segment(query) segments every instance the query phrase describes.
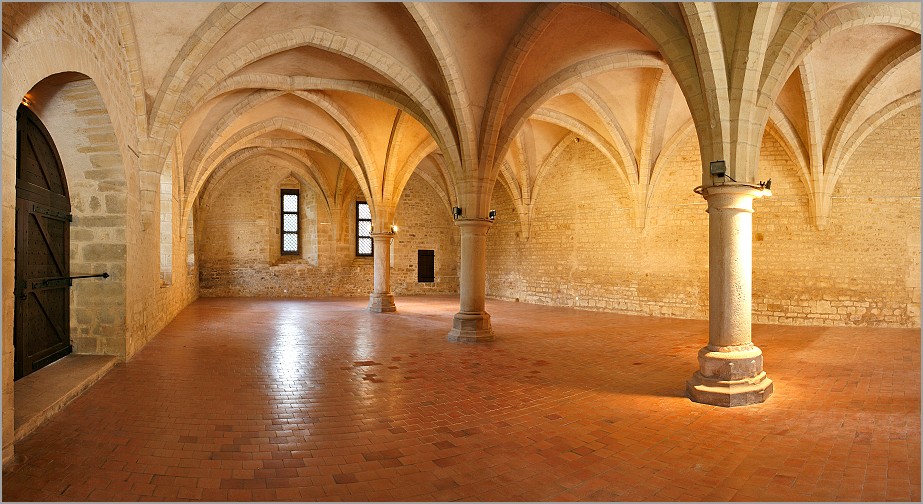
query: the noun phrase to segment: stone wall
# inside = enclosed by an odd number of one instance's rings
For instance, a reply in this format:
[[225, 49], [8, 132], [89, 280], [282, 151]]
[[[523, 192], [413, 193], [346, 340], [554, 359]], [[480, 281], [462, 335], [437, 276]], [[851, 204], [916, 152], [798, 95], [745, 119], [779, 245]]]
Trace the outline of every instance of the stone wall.
[[[168, 289], [161, 288], [158, 226], [142, 226], [140, 215], [140, 170], [144, 161], [140, 147], [146, 135], [143, 94], [137, 86], [140, 73], [133, 65], [121, 36], [120, 5], [112, 3], [24, 3], [3, 5], [3, 47], [2, 164], [3, 286], [14, 285], [16, 111], [23, 97], [29, 95], [59, 147], [70, 187], [75, 220], [72, 227], [72, 270], [76, 273], [107, 271], [114, 276], [106, 281], [77, 281], [72, 292], [72, 341], [77, 352], [112, 354], [128, 360], [198, 294], [194, 276], [184, 275]], [[6, 463], [12, 455], [14, 434], [13, 337], [13, 288], [4, 288], [2, 299], [3, 373], [3, 459]], [[173, 240], [182, 266], [173, 270], [185, 273], [185, 241]]]
[[867, 137], [849, 161], [835, 189], [829, 223], [821, 230], [816, 229], [810, 218], [808, 196], [793, 164], [775, 139], [768, 135], [764, 140], [760, 169], [762, 178], [772, 176], [774, 197], [757, 201], [754, 217], [753, 279], [754, 321], [787, 324], [915, 327], [920, 325], [920, 107], [914, 107], [895, 116]]
[[71, 304], [71, 341], [75, 353], [125, 356], [126, 350], [126, 295], [126, 191], [125, 176], [112, 127], [98, 91], [90, 79], [84, 79], [61, 84], [43, 83], [33, 90], [37, 100], [32, 108], [45, 125], [54, 141], [63, 165], [68, 185], [73, 217], [70, 232], [70, 268], [72, 276], [108, 272], [111, 278], [76, 280], [70, 290]]
[[[395, 220], [398, 230], [393, 243], [391, 278], [393, 292], [398, 295], [423, 294], [444, 294], [457, 293], [459, 288], [458, 273], [460, 254], [460, 231], [452, 220], [450, 207], [422, 177], [413, 174], [405, 187], [396, 210]], [[422, 250], [434, 250], [435, 282], [418, 283], [418, 251]]]
[[498, 185], [494, 192], [494, 206], [498, 211], [497, 221], [488, 234], [488, 296], [527, 302], [638, 314], [698, 318], [707, 310], [707, 219], [704, 202], [691, 191], [701, 177], [695, 168], [698, 157], [693, 138], [677, 155], [679, 162], [671, 165], [660, 179], [644, 230], [637, 228], [632, 217], [627, 189], [602, 154], [587, 142], [575, 143], [566, 148], [549, 174], [543, 178], [533, 206], [530, 238], [526, 241], [511, 235], [520, 230], [508, 193]]
[[[708, 219], [705, 201], [691, 190], [700, 183], [700, 161], [694, 136], [678, 148], [656, 185], [644, 230], [632, 226], [626, 189], [602, 155], [587, 142], [570, 145], [544, 180], [533, 209], [530, 238], [524, 241], [509, 192], [498, 183], [492, 200], [499, 216], [488, 236], [488, 295], [496, 298], [633, 314], [704, 319], [708, 317]], [[753, 321], [759, 323], [915, 327], [920, 325], [920, 107], [898, 114], [867, 138], [850, 160], [834, 194], [832, 214], [826, 228], [818, 231], [810, 215], [808, 196], [796, 166], [771, 134], [765, 136], [760, 161], [760, 179], [773, 178], [773, 197], [755, 200], [753, 263]]]
[[[200, 287], [202, 296], [318, 297], [323, 296], [367, 296], [372, 292], [373, 258], [355, 256], [355, 202], [360, 195], [352, 194], [342, 208], [328, 209], [319, 194], [306, 183], [297, 185], [301, 193], [302, 254], [298, 256], [282, 256], [279, 252], [279, 192], [282, 187], [293, 187], [288, 181], [297, 181], [288, 169], [257, 161], [226, 173], [217, 182], [206, 187], [199, 210], [202, 216], [198, 234], [200, 261]], [[392, 287], [395, 294], [436, 293], [457, 293], [458, 231], [453, 224], [448, 210], [424, 180], [417, 176], [412, 176], [397, 209], [395, 221], [399, 228], [392, 250]], [[418, 284], [416, 278], [417, 249], [436, 249], [436, 283]]]

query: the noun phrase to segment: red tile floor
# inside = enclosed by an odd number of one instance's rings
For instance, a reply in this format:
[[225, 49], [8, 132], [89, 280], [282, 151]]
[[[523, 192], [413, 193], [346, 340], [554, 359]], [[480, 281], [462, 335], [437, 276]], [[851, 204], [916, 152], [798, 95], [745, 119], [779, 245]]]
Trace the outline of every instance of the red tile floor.
[[469, 346], [444, 339], [458, 305], [455, 297], [398, 298], [398, 314], [375, 314], [364, 311], [365, 299], [291, 300], [202, 299], [192, 304], [130, 362], [119, 365], [66, 409], [15, 446], [18, 462], [3, 473], [3, 500], [205, 500], [436, 501], [805, 500], [920, 500], [920, 331], [754, 326], [754, 341], [764, 350], [766, 370], [775, 383], [775, 394], [763, 405], [727, 409], [693, 403], [684, 397], [684, 383], [697, 368], [696, 353], [707, 338], [707, 322], [617, 315], [488, 300], [497, 341]]

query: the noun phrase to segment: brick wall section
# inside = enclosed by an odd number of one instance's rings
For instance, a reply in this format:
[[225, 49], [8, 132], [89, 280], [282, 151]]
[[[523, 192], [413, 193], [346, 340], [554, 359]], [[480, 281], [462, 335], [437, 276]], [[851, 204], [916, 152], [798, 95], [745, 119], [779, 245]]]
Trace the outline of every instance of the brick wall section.
[[[633, 229], [629, 218], [627, 192], [601, 154], [585, 141], [568, 147], [543, 183], [534, 206], [530, 240], [524, 242], [509, 194], [498, 184], [494, 192], [493, 205], [499, 215], [488, 237], [488, 295], [497, 298], [634, 314], [705, 319], [708, 315], [708, 218], [705, 201], [691, 190], [700, 183], [700, 162], [695, 137], [690, 137], [677, 151], [657, 183], [644, 230]], [[897, 115], [867, 139], [852, 158], [836, 190], [830, 222], [824, 231], [816, 230], [810, 218], [807, 194], [794, 164], [773, 136], [765, 136], [760, 161], [760, 178], [773, 177], [773, 197], [755, 201], [754, 228], [753, 321], [799, 325], [848, 325], [894, 327], [920, 326], [920, 107]]]
[[[302, 241], [303, 257], [281, 256], [279, 252], [279, 191], [282, 179], [288, 176], [289, 170], [260, 163], [232, 171], [217, 184], [207, 187], [203, 199], [199, 237], [201, 295], [207, 297], [232, 296], [281, 297], [368, 296], [373, 290], [373, 259], [355, 257], [355, 195], [347, 199], [347, 207], [334, 211], [337, 221], [333, 222], [320, 198], [308, 187], [302, 184]], [[413, 175], [397, 210], [398, 234], [394, 246], [392, 286], [395, 294], [457, 292], [458, 233], [444, 205], [421, 178]], [[416, 284], [417, 248], [436, 249], [437, 283], [423, 285]]]

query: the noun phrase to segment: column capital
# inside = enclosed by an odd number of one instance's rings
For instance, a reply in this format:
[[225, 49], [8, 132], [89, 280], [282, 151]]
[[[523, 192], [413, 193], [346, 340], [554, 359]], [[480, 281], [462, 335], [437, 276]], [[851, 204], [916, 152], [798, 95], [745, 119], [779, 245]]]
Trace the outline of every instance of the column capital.
[[720, 184], [722, 185], [704, 186], [700, 186], [700, 192], [698, 187], [696, 192], [700, 194], [706, 199], [712, 196], [725, 194], [726, 195], [739, 195], [745, 197], [749, 195], [752, 198], [757, 198], [765, 196], [771, 196], [771, 190], [765, 189], [749, 184]]
[[390, 239], [394, 237], [396, 233], [388, 231], [390, 232], [374, 232], [370, 233], [370, 236], [374, 239]]
[[485, 231], [493, 224], [492, 220], [485, 218], [460, 218], [455, 220], [455, 224], [463, 229], [467, 228], [475, 231], [479, 229], [484, 229]]
[[701, 193], [697, 188], [696, 192], [702, 195], [704, 199], [708, 202], [708, 209], [735, 210], [753, 212], [753, 200], [758, 198], [771, 196], [771, 192], [767, 189], [762, 189], [749, 185], [738, 185], [724, 184], [726, 185], [706, 186], [701, 188]]

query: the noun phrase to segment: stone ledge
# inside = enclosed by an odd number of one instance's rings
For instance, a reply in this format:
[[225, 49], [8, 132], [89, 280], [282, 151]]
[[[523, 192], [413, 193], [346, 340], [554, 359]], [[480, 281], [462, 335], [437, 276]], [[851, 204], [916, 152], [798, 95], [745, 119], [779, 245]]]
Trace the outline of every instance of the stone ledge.
[[117, 357], [105, 355], [89, 355], [71, 354], [19, 380], [14, 383], [14, 443], [27, 436], [97, 381], [116, 365]]

